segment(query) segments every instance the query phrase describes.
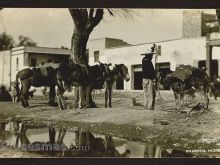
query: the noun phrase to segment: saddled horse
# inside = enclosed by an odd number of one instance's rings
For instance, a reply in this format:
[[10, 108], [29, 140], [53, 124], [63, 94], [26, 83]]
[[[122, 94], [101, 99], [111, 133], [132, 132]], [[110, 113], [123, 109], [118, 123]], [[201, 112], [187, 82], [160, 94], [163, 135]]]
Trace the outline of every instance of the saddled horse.
[[[58, 104], [61, 110], [66, 109], [66, 107], [65, 100], [63, 95], [66, 90], [72, 86], [78, 86], [85, 87], [85, 92], [80, 92], [80, 99], [79, 103], [81, 108], [82, 106], [82, 99], [85, 98], [86, 107], [96, 107], [96, 106], [91, 96], [92, 89], [96, 89], [103, 85], [106, 77], [109, 73], [110, 71], [108, 65], [99, 62], [99, 64], [91, 66], [87, 65], [77, 64], [71, 63], [67, 65], [60, 66], [58, 71], [57, 74], [57, 88], [58, 86], [57, 95]], [[82, 95], [86, 93], [86, 96]]]
[[[16, 75], [15, 89], [18, 97], [20, 97], [21, 102], [23, 107], [25, 108], [29, 107], [28, 99], [29, 95], [28, 97], [29, 90], [31, 86], [36, 87], [40, 87], [45, 86], [50, 87], [49, 98], [49, 102], [47, 102], [51, 105], [54, 105], [55, 94], [56, 78], [56, 70], [51, 66], [43, 67], [42, 65], [41, 67], [35, 68], [29, 69], [31, 68], [26, 68], [19, 71]], [[19, 88], [19, 84], [21, 83], [21, 88]]]
[[112, 107], [111, 100], [112, 102], [112, 88], [116, 80], [120, 78], [125, 79], [123, 80], [128, 81], [130, 80], [130, 76], [128, 72], [128, 68], [123, 64], [115, 64], [115, 65], [108, 75], [105, 81], [105, 107], [107, 107], [108, 99], [109, 101], [109, 107]]

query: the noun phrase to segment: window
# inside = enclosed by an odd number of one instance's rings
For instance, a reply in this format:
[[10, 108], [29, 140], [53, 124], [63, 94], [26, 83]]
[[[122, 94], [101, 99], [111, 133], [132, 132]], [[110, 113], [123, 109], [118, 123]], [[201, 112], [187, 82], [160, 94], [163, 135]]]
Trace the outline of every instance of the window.
[[31, 58], [31, 65], [32, 67], [36, 67], [37, 62], [36, 58]]
[[16, 58], [16, 70], [19, 70], [19, 58]]
[[94, 51], [94, 62], [98, 62], [99, 60], [99, 51]]

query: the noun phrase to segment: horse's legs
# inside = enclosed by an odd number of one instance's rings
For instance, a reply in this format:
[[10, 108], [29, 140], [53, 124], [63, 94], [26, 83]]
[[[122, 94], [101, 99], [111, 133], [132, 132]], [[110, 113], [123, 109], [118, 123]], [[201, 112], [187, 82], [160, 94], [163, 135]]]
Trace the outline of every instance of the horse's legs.
[[79, 88], [79, 107], [80, 109], [84, 107], [86, 97], [85, 92], [86, 92], [86, 88], [82, 86], [77, 87]]
[[109, 107], [112, 108], [112, 103], [111, 105], [112, 97], [112, 88], [113, 87], [109, 88]]
[[74, 90], [74, 104], [75, 108], [79, 107], [79, 97], [80, 99], [79, 92], [79, 88], [77, 85]]
[[86, 107], [89, 108], [95, 108], [96, 106], [96, 105], [92, 99], [91, 93], [93, 89], [92, 88], [91, 86], [87, 86], [86, 89]]
[[57, 97], [58, 105], [61, 110], [65, 110], [66, 108], [65, 100], [63, 95], [65, 91], [61, 90], [58, 89], [57, 92]]
[[179, 94], [179, 100], [181, 109], [184, 105], [184, 94]]
[[55, 90], [55, 86], [51, 86], [50, 88], [49, 95], [49, 105], [54, 105], [55, 96], [56, 94]]
[[91, 102], [93, 107], [96, 107], [96, 105], [92, 97], [92, 91], [95, 89], [90, 88], [89, 95], [90, 102]]
[[27, 81], [23, 81], [22, 84], [21, 96], [23, 100], [22, 103], [22, 104], [25, 108], [29, 107], [28, 98], [28, 92], [31, 86], [32, 85], [28, 85], [31, 84]]
[[107, 109], [108, 96], [108, 88], [105, 88], [105, 106]]
[[208, 109], [209, 101], [208, 95], [206, 91], [203, 89], [197, 89], [197, 93], [199, 93], [202, 98], [203, 102], [204, 106], [205, 104], [204, 108], [207, 110]]
[[26, 107], [23, 95], [22, 93], [23, 89], [23, 85], [21, 85], [20, 96], [19, 95], [21, 102], [22, 105], [25, 109]]
[[179, 110], [180, 108], [180, 95], [175, 92], [174, 93], [175, 101], [176, 105], [176, 109]]
[[65, 100], [63, 95], [65, 91], [62, 81], [58, 81], [57, 84], [58, 89], [57, 90], [57, 99], [59, 108], [62, 110], [66, 109], [66, 107]]

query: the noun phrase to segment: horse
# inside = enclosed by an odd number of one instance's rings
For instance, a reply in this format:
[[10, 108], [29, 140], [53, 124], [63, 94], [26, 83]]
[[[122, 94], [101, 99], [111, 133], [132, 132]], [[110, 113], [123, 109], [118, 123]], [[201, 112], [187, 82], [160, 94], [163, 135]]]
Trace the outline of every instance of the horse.
[[[21, 70], [16, 74], [16, 78], [15, 85], [16, 94], [19, 98], [21, 101], [22, 105], [24, 108], [28, 108], [29, 106], [28, 100], [29, 94], [29, 90], [31, 86], [36, 87], [40, 87], [45, 86], [50, 87], [49, 98], [49, 105], [54, 105], [55, 94], [56, 78], [56, 70], [55, 68], [51, 66], [46, 66], [48, 67], [40, 66], [42, 67], [35, 68], [35, 67], [31, 69], [32, 68], [26, 68]], [[19, 88], [19, 84], [21, 83], [21, 88]]]
[[[125, 81], [129, 81], [130, 80], [130, 76], [128, 72], [128, 68], [123, 64], [115, 64], [115, 65], [108, 75], [105, 81], [105, 106], [107, 109], [107, 104], [109, 99], [109, 106], [111, 109], [112, 105], [111, 103], [112, 99], [112, 88], [115, 82], [118, 78], [121, 78], [125, 80]], [[109, 66], [111, 65], [110, 63]]]
[[109, 74], [110, 70], [107, 64], [104, 64], [99, 62], [99, 64], [91, 66], [87, 65], [71, 63], [67, 65], [60, 66], [58, 71], [57, 74], [57, 94], [58, 106], [59, 106], [61, 110], [65, 110], [66, 108], [65, 100], [63, 95], [65, 91], [71, 87], [72, 86], [80, 86], [80, 93], [79, 108], [83, 108], [82, 102], [84, 97], [85, 98], [86, 104], [86, 108], [92, 107], [96, 107], [96, 106], [91, 96], [92, 89], [96, 89], [101, 87], [104, 83], [106, 76]]

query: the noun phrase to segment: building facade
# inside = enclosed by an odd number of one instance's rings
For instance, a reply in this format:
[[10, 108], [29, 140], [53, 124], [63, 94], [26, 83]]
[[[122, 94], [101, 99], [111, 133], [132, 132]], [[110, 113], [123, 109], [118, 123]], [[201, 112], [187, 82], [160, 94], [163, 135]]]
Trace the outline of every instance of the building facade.
[[[171, 40], [154, 42], [156, 45], [160, 45], [161, 49], [161, 56], [158, 56], [157, 61], [155, 61], [155, 58], [152, 60], [157, 69], [162, 73], [163, 77], [167, 74], [169, 70], [175, 70], [176, 66], [183, 64], [188, 64], [197, 67], [201, 68], [206, 66], [206, 34], [209, 30], [205, 27], [207, 22], [216, 20], [215, 15], [207, 14], [200, 11], [189, 11], [183, 11], [183, 30], [181, 38]], [[102, 52], [99, 61], [108, 63], [117, 64], [123, 63], [128, 67], [131, 78], [129, 82], [122, 81], [119, 89], [130, 90], [142, 90], [142, 70], [141, 65], [143, 56], [140, 55], [151, 47], [153, 43], [148, 43], [133, 45], [119, 45], [115, 44], [115, 47], [108, 47], [104, 46], [100, 47], [93, 47], [91, 46], [97, 42], [97, 40], [91, 40], [88, 48], [89, 50], [89, 60], [90, 64], [94, 64], [95, 60], [94, 60], [97, 51]], [[214, 75], [219, 76], [220, 70], [219, 66], [220, 62], [220, 48], [213, 48], [212, 72], [211, 79]], [[105, 43], [109, 41], [101, 39], [97, 45], [105, 45]], [[115, 87], [117, 90], [117, 81]]]
[[70, 51], [71, 50], [67, 49], [50, 48], [44, 47], [26, 47], [22, 46], [20, 47], [12, 48], [11, 50], [7, 51], [1, 51], [0, 54], [0, 83], [2, 85], [6, 85], [4, 86], [9, 87], [11, 82], [16, 80], [16, 76], [17, 72], [25, 68], [28, 68], [37, 66], [41, 64], [53, 62], [56, 63], [68, 63], [69, 59]]

